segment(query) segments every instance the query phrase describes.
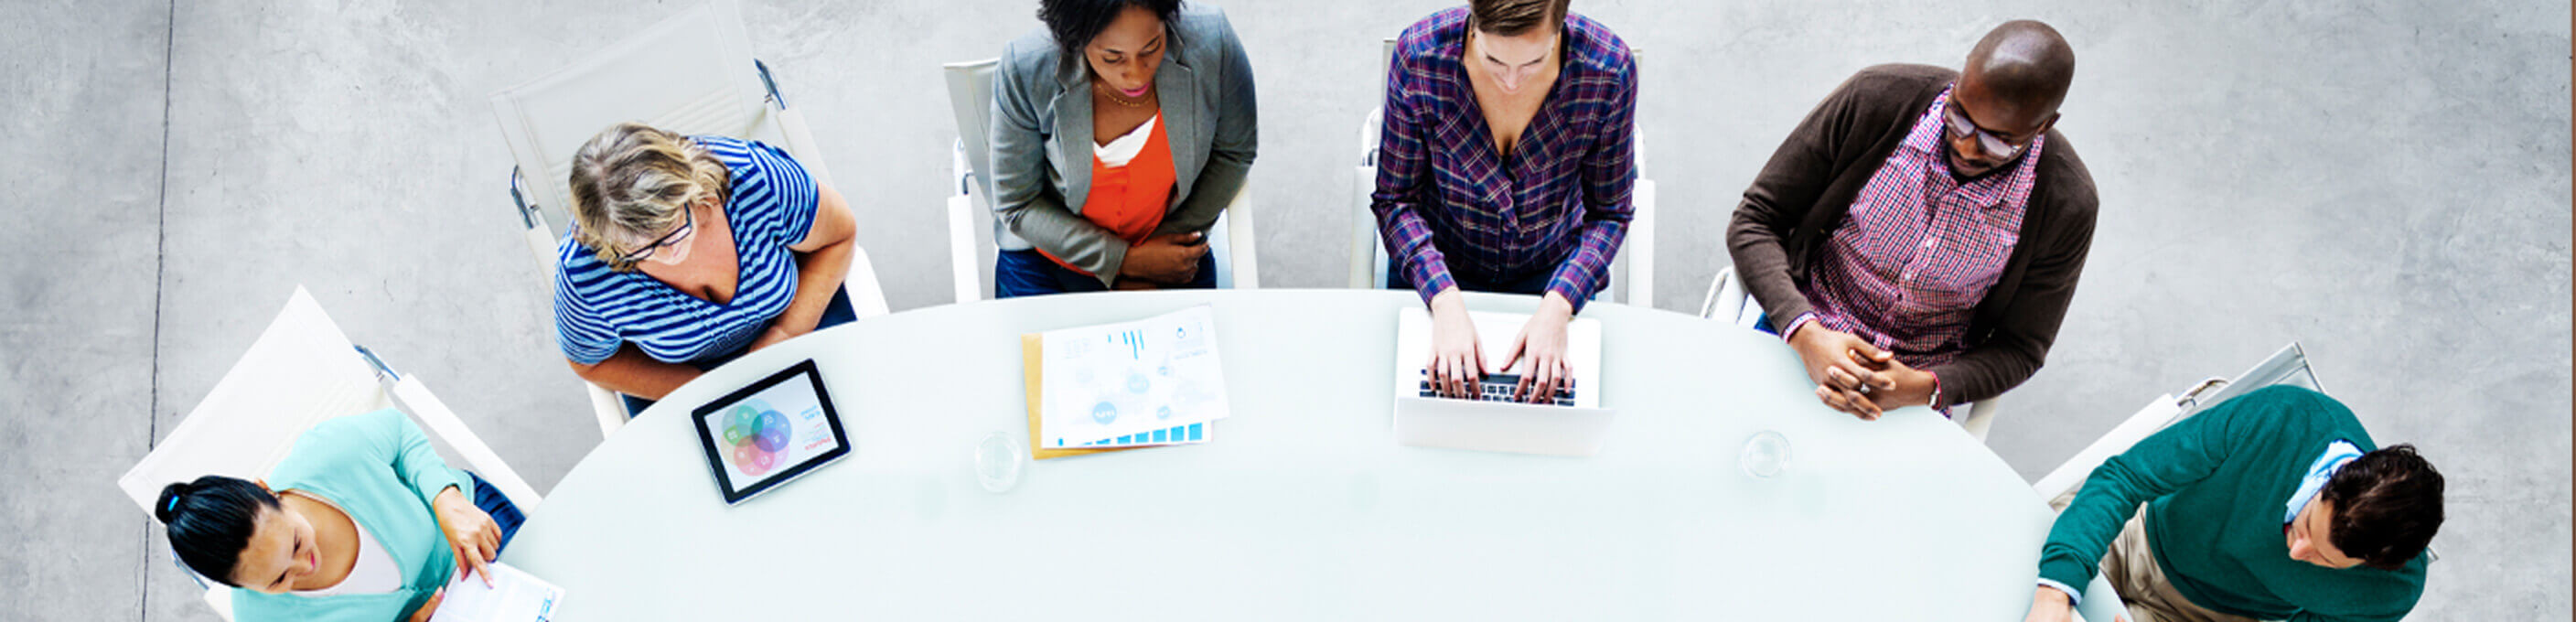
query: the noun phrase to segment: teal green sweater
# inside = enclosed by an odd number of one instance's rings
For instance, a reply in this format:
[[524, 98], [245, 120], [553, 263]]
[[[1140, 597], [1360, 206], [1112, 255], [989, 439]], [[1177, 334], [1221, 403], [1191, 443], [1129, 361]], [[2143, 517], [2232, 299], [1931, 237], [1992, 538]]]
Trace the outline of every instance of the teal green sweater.
[[2315, 621], [2395, 621], [2412, 609], [2423, 590], [2427, 560], [2420, 555], [2397, 572], [2362, 566], [2335, 571], [2289, 558], [2283, 526], [2285, 506], [2313, 461], [2335, 440], [2346, 440], [2366, 453], [2377, 447], [2349, 410], [2330, 397], [2302, 388], [2275, 385], [2220, 404], [2158, 432], [2094, 470], [2055, 523], [2041, 552], [2040, 577], [2072, 586], [2085, 586], [2098, 570], [2098, 562], [2140, 503], [2148, 503], [2145, 529], [2156, 560], [2176, 589], [2191, 602], [2215, 611], [2268, 620]]
[[340, 507], [373, 536], [403, 571], [403, 589], [391, 593], [334, 595], [317, 597], [238, 590], [232, 602], [237, 621], [291, 620], [389, 622], [405, 619], [448, 581], [455, 571], [453, 556], [431, 510], [431, 500], [444, 490], [471, 481], [463, 472], [450, 468], [437, 456], [425, 434], [403, 413], [389, 409], [324, 421], [304, 433], [265, 481], [275, 490], [297, 490], [318, 496]]

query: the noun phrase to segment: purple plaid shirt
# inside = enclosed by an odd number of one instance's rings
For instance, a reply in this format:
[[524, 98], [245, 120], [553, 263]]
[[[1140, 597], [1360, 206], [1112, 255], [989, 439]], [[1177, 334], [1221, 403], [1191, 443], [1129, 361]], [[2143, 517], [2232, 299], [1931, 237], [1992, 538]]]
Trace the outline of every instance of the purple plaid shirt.
[[1564, 31], [1565, 58], [1555, 84], [1508, 159], [1500, 156], [1473, 94], [1463, 57], [1469, 11], [1463, 7], [1441, 11], [1407, 28], [1398, 39], [1388, 77], [1373, 207], [1384, 244], [1424, 300], [1456, 285], [1453, 269], [1486, 284], [1527, 278], [1549, 270], [1548, 291], [1560, 293], [1578, 310], [1608, 282], [1608, 267], [1619, 248], [1633, 210], [1631, 195], [1636, 175], [1632, 149], [1636, 95], [1636, 68], [1626, 44], [1604, 26], [1583, 16], [1568, 14]]

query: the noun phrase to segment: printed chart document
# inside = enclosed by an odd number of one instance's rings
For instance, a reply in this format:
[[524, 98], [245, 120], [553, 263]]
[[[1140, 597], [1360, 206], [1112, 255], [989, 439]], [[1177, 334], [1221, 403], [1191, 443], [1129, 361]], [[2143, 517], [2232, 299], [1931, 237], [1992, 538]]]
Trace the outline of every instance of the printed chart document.
[[1211, 309], [1203, 305], [1137, 321], [1056, 330], [1042, 333], [1041, 417], [1044, 436], [1032, 444], [1042, 448], [1107, 447], [1202, 443], [1210, 439], [1210, 423], [1230, 415]]
[[430, 622], [547, 622], [558, 608], [564, 593], [562, 589], [515, 568], [497, 562], [487, 565], [496, 585], [486, 588], [482, 576], [460, 577], [448, 583], [441, 603], [430, 618]]

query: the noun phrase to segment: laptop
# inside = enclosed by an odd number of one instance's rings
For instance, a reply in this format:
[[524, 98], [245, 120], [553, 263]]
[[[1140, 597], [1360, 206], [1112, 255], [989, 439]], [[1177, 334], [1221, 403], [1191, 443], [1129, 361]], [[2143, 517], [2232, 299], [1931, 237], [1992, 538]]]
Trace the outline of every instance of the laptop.
[[[1433, 325], [1426, 309], [1409, 306], [1399, 311], [1395, 363], [1394, 425], [1397, 441], [1403, 445], [1563, 456], [1595, 456], [1606, 438], [1614, 412], [1599, 406], [1600, 326], [1597, 320], [1580, 317], [1569, 322], [1567, 360], [1572, 370], [1572, 383], [1545, 405], [1513, 401], [1513, 394], [1526, 360], [1512, 369], [1484, 374], [1476, 399], [1438, 397], [1430, 389], [1424, 363], [1429, 360]], [[1529, 316], [1525, 314], [1469, 312], [1489, 364], [1501, 364]]]

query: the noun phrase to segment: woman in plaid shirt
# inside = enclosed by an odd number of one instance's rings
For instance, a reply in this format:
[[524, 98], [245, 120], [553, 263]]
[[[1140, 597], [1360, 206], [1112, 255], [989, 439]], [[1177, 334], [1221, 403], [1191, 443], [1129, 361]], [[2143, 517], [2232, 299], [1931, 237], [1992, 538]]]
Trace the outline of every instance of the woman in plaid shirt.
[[1373, 210], [1391, 260], [1389, 286], [1410, 287], [1424, 297], [1434, 321], [1433, 359], [1425, 364], [1444, 393], [1464, 396], [1487, 368], [1460, 290], [1511, 292], [1544, 296], [1538, 311], [1500, 357], [1495, 372], [1527, 361], [1521, 395], [1536, 399], [1551, 395], [1571, 373], [1564, 360], [1567, 322], [1604, 285], [1632, 213], [1631, 194], [1636, 174], [1632, 150], [1637, 81], [1633, 57], [1624, 42], [1600, 23], [1568, 12], [1568, 0], [1474, 0], [1467, 6], [1440, 11], [1412, 25], [1399, 37], [1388, 76]]

